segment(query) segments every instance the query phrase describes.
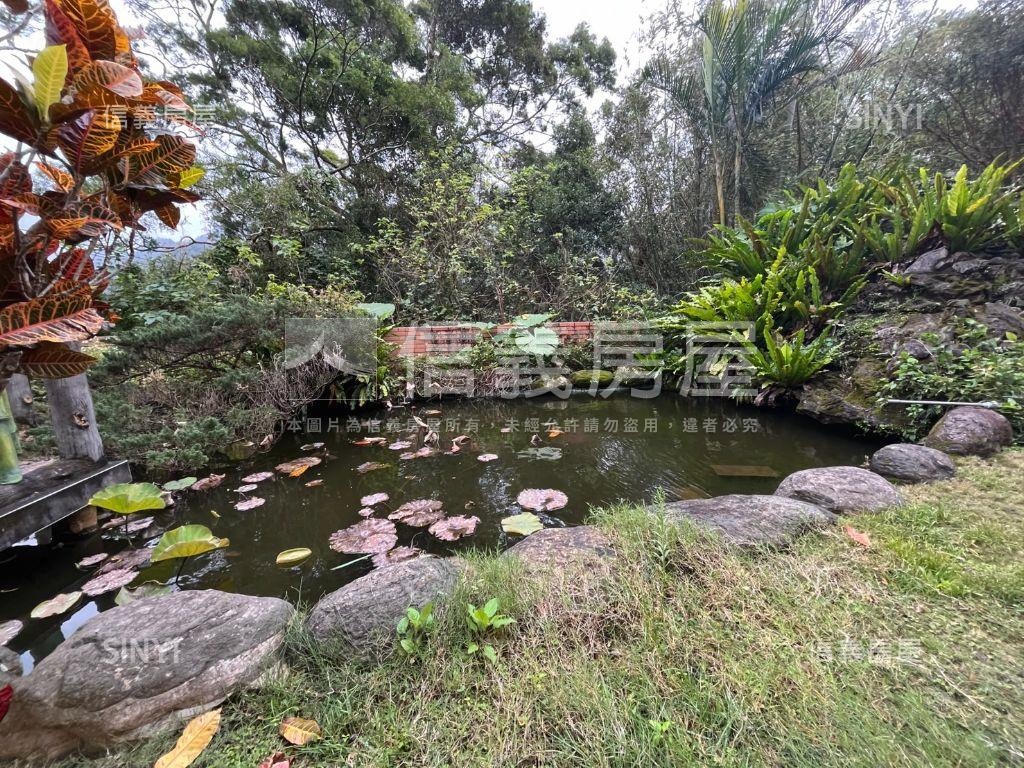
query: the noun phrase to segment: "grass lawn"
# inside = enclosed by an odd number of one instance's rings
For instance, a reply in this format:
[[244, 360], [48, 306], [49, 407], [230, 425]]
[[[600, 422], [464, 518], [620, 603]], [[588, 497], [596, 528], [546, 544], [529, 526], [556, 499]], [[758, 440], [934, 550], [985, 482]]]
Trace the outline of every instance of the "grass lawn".
[[[292, 715], [318, 720], [325, 738], [301, 748], [287, 747], [293, 768], [340, 766], [931, 766], [983, 766], [1024, 764], [1024, 450], [985, 461], [963, 460], [958, 480], [906, 489], [909, 507], [846, 521], [871, 539], [866, 548], [838, 528], [805, 537], [788, 553], [737, 554], [628, 505], [597, 512], [594, 521], [613, 538], [619, 554], [611, 575], [536, 585], [512, 559], [476, 554], [473, 569], [413, 658], [392, 649], [380, 666], [327, 658], [296, 633], [288, 647], [289, 672], [225, 704], [220, 732], [195, 766], [255, 768], [284, 743], [277, 734], [281, 718]], [[516, 622], [494, 636], [497, 663], [466, 655], [465, 602], [480, 604], [495, 596]], [[173, 737], [101, 759], [64, 761], [63, 766], [148, 766], [175, 741]]]

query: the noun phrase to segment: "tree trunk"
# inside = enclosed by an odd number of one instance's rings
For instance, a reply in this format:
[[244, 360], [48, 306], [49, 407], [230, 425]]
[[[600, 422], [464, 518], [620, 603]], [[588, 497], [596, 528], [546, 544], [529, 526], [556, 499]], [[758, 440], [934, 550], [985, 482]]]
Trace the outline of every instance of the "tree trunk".
[[716, 194], [718, 211], [719, 224], [724, 227], [726, 224], [726, 210], [724, 184], [724, 177], [725, 171], [721, 156], [717, 150], [713, 150], [715, 173]]
[[16, 422], [29, 426], [35, 426], [38, 422], [38, 415], [33, 406], [33, 396], [29, 380], [24, 374], [14, 374], [8, 383], [7, 388], [12, 414]]
[[99, 462], [104, 456], [103, 444], [97, 428], [93, 404], [86, 375], [82, 374], [64, 379], [51, 379], [45, 380], [47, 399], [59, 455], [63, 458], [88, 458]]

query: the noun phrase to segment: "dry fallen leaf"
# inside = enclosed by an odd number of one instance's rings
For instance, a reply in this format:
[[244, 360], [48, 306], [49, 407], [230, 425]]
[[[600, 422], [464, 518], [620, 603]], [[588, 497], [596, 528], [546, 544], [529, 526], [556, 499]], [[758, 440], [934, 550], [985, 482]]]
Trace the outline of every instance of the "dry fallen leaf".
[[248, 475], [242, 478], [243, 483], [258, 483], [271, 478], [274, 476], [272, 472], [264, 471]]
[[388, 515], [388, 519], [400, 522], [412, 527], [426, 527], [444, 517], [443, 506], [442, 502], [430, 499], [423, 499], [407, 502]]
[[322, 485], [324, 481], [323, 479], [316, 479], [306, 482], [305, 485], [307, 487], [316, 487]]
[[407, 546], [400, 546], [392, 549], [385, 553], [376, 554], [372, 557], [372, 561], [375, 567], [380, 568], [400, 562], [418, 557], [422, 554], [422, 550], [415, 547]]
[[496, 460], [499, 458], [497, 454], [486, 453], [478, 455], [477, 460], [484, 463]]
[[290, 761], [283, 752], [279, 751], [268, 757], [260, 764], [259, 768], [290, 768]]
[[235, 509], [241, 511], [247, 511], [263, 505], [266, 500], [261, 497], [252, 497], [250, 498], [235, 504]]
[[555, 438], [565, 433], [557, 429], [553, 429], [548, 432], [548, 438]]
[[288, 473], [289, 477], [296, 478], [300, 476], [310, 468], [307, 466], [299, 466]]
[[366, 507], [371, 507], [383, 502], [389, 500], [389, 494], [382, 492], [371, 494], [362, 497], [360, 501], [361, 506]]
[[281, 736], [293, 745], [302, 746], [312, 741], [320, 739], [322, 735], [321, 728], [315, 720], [304, 719], [295, 717], [285, 717], [281, 724], [279, 731]]
[[155, 764], [153, 768], [185, 768], [194, 762], [210, 743], [219, 728], [221, 717], [221, 709], [216, 709], [210, 712], [200, 715], [188, 723], [173, 749], [161, 757]]
[[866, 548], [871, 548], [871, 541], [868, 534], [858, 531], [850, 526], [843, 526], [844, 533], [853, 541]]
[[280, 464], [275, 467], [276, 471], [295, 477], [302, 474], [307, 468], [320, 464], [322, 460], [318, 457], [312, 456], [305, 456]]
[[218, 486], [223, 482], [225, 475], [212, 474], [207, 477], [199, 480], [191, 486], [191, 490], [202, 491], [213, 489]]

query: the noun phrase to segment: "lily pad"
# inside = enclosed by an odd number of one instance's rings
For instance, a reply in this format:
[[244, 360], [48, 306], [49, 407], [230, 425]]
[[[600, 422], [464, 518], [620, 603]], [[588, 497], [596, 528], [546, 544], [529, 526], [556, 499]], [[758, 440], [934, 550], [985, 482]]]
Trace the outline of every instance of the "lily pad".
[[80, 600], [83, 594], [80, 590], [75, 592], [59, 594], [52, 598], [36, 606], [31, 612], [30, 616], [34, 619], [42, 619], [47, 618], [65, 613], [77, 604]]
[[105, 487], [92, 496], [89, 500], [89, 504], [120, 514], [125, 515], [147, 510], [162, 509], [166, 508], [166, 503], [161, 494], [161, 489], [153, 483], [122, 483]]
[[404, 450], [412, 446], [412, 442], [405, 440], [400, 440], [392, 443], [388, 446], [388, 450]]
[[154, 519], [151, 515], [143, 518], [136, 519], [129, 522], [125, 528], [129, 534], [144, 531], [150, 528], [154, 524]]
[[517, 503], [525, 509], [536, 511], [554, 511], [565, 507], [569, 501], [565, 493], [551, 489], [526, 489], [518, 494]]
[[532, 513], [524, 513], [517, 515], [504, 518], [501, 522], [502, 528], [506, 533], [526, 536], [543, 529], [544, 527], [543, 523], [537, 515]]
[[444, 541], [454, 541], [473, 534], [481, 520], [475, 516], [458, 515], [444, 518], [436, 522], [429, 527], [429, 532], [437, 538]]
[[163, 490], [172, 492], [184, 490], [193, 486], [199, 479], [195, 477], [186, 477], [177, 480], [173, 480], [163, 484]]
[[279, 566], [291, 566], [299, 564], [309, 558], [312, 554], [312, 550], [305, 548], [294, 548], [283, 551], [277, 555], [275, 563]]
[[355, 468], [358, 473], [365, 474], [371, 471], [388, 468], [391, 465], [378, 462], [366, 462]]
[[387, 443], [387, 439], [383, 437], [365, 437], [355, 441], [352, 441], [352, 445], [361, 446], [383, 445]]
[[106, 553], [100, 553], [91, 555], [84, 558], [76, 563], [76, 567], [81, 569], [88, 568], [98, 565], [110, 556]]
[[165, 532], [153, 550], [151, 561], [155, 562], [190, 557], [206, 553], [229, 545], [229, 539], [215, 537], [208, 527], [201, 525], [187, 525]]
[[81, 591], [86, 595], [93, 597], [119, 589], [132, 582], [138, 575], [138, 571], [126, 569], [114, 569], [96, 576], [81, 587]]
[[234, 505], [236, 510], [243, 511], [247, 511], [262, 506], [266, 500], [261, 497], [252, 497], [250, 498], [239, 502]]
[[223, 481], [226, 475], [211, 474], [210, 475], [197, 481], [191, 486], [192, 490], [201, 491], [210, 490], [219, 486]]
[[116, 605], [121, 606], [145, 598], [170, 594], [172, 590], [170, 586], [152, 581], [147, 581], [133, 589], [122, 587], [119, 591], [114, 600]]
[[10, 620], [5, 622], [0, 623], [0, 646], [4, 646], [16, 637], [20, 633], [23, 628], [23, 622], [16, 620]]
[[235, 493], [248, 493], [257, 489], [258, 485], [253, 483], [243, 485], [235, 489]]
[[268, 471], [264, 471], [251, 474], [242, 478], [243, 483], [258, 483], [274, 477], [274, 473]]
[[374, 555], [372, 561], [375, 567], [380, 568], [390, 565], [419, 557], [423, 552], [419, 548], [408, 546], [398, 546], [384, 553]]
[[389, 495], [383, 491], [378, 493], [370, 494], [362, 497], [360, 501], [361, 506], [366, 507], [371, 507], [389, 500]]
[[97, 575], [106, 573], [113, 570], [137, 570], [147, 567], [150, 563], [153, 549], [143, 547], [135, 549], [128, 549], [112, 556], [102, 563], [96, 572]]
[[371, 518], [344, 529], [335, 532], [330, 538], [330, 548], [337, 552], [347, 554], [381, 554], [393, 548], [397, 543], [397, 530], [394, 524], [387, 520], [376, 518]]
[[321, 458], [313, 456], [302, 457], [280, 464], [275, 467], [276, 471], [282, 473], [291, 475], [302, 472], [313, 466], [315, 466], [321, 463]]
[[424, 446], [414, 452], [409, 452], [401, 454], [399, 458], [403, 460], [408, 460], [428, 457], [434, 455], [435, 451], [434, 449], [428, 446]]
[[372, 507], [364, 507], [358, 510], [358, 515], [365, 518], [370, 517], [374, 515], [375, 511]]
[[402, 505], [387, 517], [391, 520], [398, 521], [412, 527], [426, 527], [440, 520], [444, 515], [442, 501], [428, 499], [409, 501]]
[[489, 453], [485, 453], [477, 456], [477, 460], [484, 463], [493, 461], [498, 459], [500, 457], [496, 454]]
[[532, 446], [522, 450], [517, 453], [518, 458], [534, 460], [552, 461], [556, 461], [562, 458], [563, 453], [561, 448], [550, 446]]

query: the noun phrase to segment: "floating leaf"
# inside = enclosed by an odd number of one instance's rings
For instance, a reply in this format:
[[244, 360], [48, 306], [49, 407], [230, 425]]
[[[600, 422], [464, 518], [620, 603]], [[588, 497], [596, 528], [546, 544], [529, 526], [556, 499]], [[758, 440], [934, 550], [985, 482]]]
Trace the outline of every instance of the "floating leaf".
[[356, 471], [361, 474], [365, 474], [371, 471], [387, 468], [391, 465], [378, 462], [366, 462], [356, 467]]
[[868, 534], [858, 531], [849, 525], [843, 526], [843, 530], [847, 537], [863, 547], [867, 548], [871, 548], [871, 541]]
[[24, 626], [22, 622], [18, 620], [10, 620], [0, 624], [0, 646], [4, 646], [20, 633]]
[[442, 415], [442, 411], [437, 409], [432, 409], [430, 410], [423, 411], [423, 415], [430, 417]]
[[488, 453], [484, 453], [477, 456], [477, 460], [481, 462], [490, 462], [498, 459], [500, 457], [496, 454]]
[[394, 523], [383, 519], [371, 518], [344, 529], [335, 532], [330, 538], [330, 548], [336, 552], [348, 554], [376, 554], [385, 552], [393, 548], [397, 543], [397, 531]]
[[164, 490], [173, 492], [187, 489], [193, 486], [199, 479], [195, 477], [187, 477], [167, 482], [163, 486]]
[[297, 746], [302, 746], [312, 741], [322, 738], [322, 730], [316, 721], [294, 717], [285, 717], [281, 724], [279, 731], [281, 736], [290, 743]]
[[43, 602], [36, 606], [31, 612], [30, 616], [34, 619], [41, 619], [59, 615], [65, 613], [77, 604], [81, 598], [83, 593], [79, 591], [59, 594], [49, 600]]
[[125, 569], [114, 569], [97, 575], [82, 586], [81, 591], [86, 595], [93, 597], [113, 591], [125, 586], [133, 581], [138, 575], [138, 571]]
[[437, 538], [444, 541], [454, 541], [473, 534], [480, 521], [479, 517], [459, 515], [444, 518], [436, 522], [429, 527], [429, 532]]
[[258, 485], [254, 483], [243, 485], [235, 489], [235, 493], [248, 493], [252, 491], [257, 489]]
[[166, 595], [171, 593], [171, 586], [152, 581], [147, 581], [133, 589], [122, 587], [119, 591], [114, 600], [115, 604], [119, 606], [125, 605], [138, 600], [150, 597]]
[[517, 503], [526, 509], [537, 511], [553, 511], [566, 507], [569, 498], [563, 492], [551, 489], [527, 489], [518, 494]]
[[300, 450], [307, 451], [312, 450], [316, 450], [324, 447], [325, 443], [321, 442], [313, 442], [315, 443], [305, 444], [300, 446]]
[[76, 567], [82, 569], [91, 567], [100, 564], [110, 556], [106, 553], [100, 553], [91, 555], [84, 558], [76, 563]]
[[191, 486], [192, 490], [201, 491], [210, 490], [217, 487], [223, 482], [225, 475], [211, 474], [209, 476], [197, 481]]
[[518, 452], [517, 455], [520, 458], [549, 461], [555, 461], [562, 458], [563, 453], [561, 448], [550, 446], [532, 446]]
[[299, 564], [309, 558], [312, 554], [312, 550], [305, 548], [294, 548], [283, 551], [276, 556], [276, 564], [279, 566], [291, 566]]
[[145, 567], [149, 565], [153, 550], [148, 548], [140, 548], [136, 549], [128, 549], [109, 558], [97, 569], [96, 574], [102, 574], [114, 570], [137, 570]]
[[316, 479], [306, 482], [305, 485], [307, 487], [316, 487], [322, 485], [324, 481], [323, 479]]
[[320, 464], [322, 460], [318, 457], [310, 456], [302, 457], [280, 464], [275, 467], [277, 471], [294, 477], [300, 475], [309, 468]]
[[362, 497], [360, 501], [361, 506], [366, 507], [371, 507], [389, 500], [389, 495], [383, 491], [378, 493], [371, 494]]
[[372, 561], [375, 567], [379, 568], [415, 558], [422, 554], [422, 550], [411, 546], [398, 546], [384, 553], [376, 554], [372, 557]]
[[164, 509], [166, 504], [159, 487], [151, 483], [123, 483], [108, 486], [100, 490], [89, 499], [87, 503], [119, 514], [126, 515], [141, 511], [155, 509]]
[[182, 526], [164, 533], [153, 550], [152, 557], [153, 562], [196, 556], [211, 551], [228, 546], [230, 542], [226, 539], [215, 537], [207, 526], [193, 524]]
[[145, 517], [133, 520], [126, 525], [125, 529], [129, 534], [143, 531], [149, 529], [154, 523], [154, 518], [150, 516]]
[[404, 450], [411, 447], [412, 443], [406, 440], [400, 440], [392, 443], [388, 446], [388, 450]]
[[412, 459], [429, 457], [435, 453], [434, 449], [428, 446], [424, 446], [414, 452], [404, 453], [400, 455], [400, 459], [405, 460], [410, 460]]
[[209, 744], [218, 730], [221, 718], [221, 709], [216, 709], [210, 712], [200, 715], [188, 723], [173, 749], [164, 755], [155, 763], [154, 768], [186, 768], [190, 765], [199, 757]]
[[352, 445], [361, 446], [382, 445], [387, 443], [387, 439], [382, 437], [366, 437], [352, 442]]
[[412, 527], [426, 527], [439, 520], [444, 516], [442, 502], [429, 499], [409, 501], [402, 505], [387, 517], [391, 520], [398, 521]]
[[358, 510], [358, 515], [365, 518], [373, 516], [375, 510], [371, 507], [364, 507]]
[[267, 471], [254, 473], [241, 478], [244, 483], [258, 483], [274, 477], [274, 473]]
[[236, 510], [243, 511], [247, 511], [262, 506], [266, 500], [261, 497], [252, 497], [250, 498], [239, 502], [234, 505]]
[[532, 513], [524, 513], [504, 518], [501, 522], [502, 528], [506, 533], [526, 536], [543, 529], [544, 525], [538, 516]]
[[564, 432], [557, 429], [553, 429], [548, 432], [548, 438], [555, 438], [559, 436], [564, 434]]

